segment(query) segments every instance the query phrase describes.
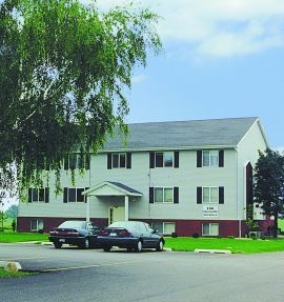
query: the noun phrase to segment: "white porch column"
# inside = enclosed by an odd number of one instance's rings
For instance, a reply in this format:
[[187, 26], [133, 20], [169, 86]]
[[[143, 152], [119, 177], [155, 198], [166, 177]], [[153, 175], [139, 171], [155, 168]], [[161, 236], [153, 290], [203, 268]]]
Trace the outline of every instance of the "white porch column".
[[85, 196], [86, 200], [86, 221], [90, 221], [90, 204], [89, 200], [90, 196]]
[[129, 197], [127, 194], [125, 197], [125, 221], [128, 221], [129, 217]]

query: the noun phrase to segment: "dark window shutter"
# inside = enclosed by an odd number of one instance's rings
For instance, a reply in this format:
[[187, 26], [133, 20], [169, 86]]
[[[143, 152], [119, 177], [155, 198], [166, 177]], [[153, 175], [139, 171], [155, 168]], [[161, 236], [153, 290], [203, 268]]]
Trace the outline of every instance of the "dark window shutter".
[[224, 150], [220, 150], [219, 153], [219, 167], [224, 167]]
[[126, 165], [127, 169], [131, 169], [131, 153], [126, 153]]
[[151, 187], [149, 189], [149, 203], [154, 203], [154, 189], [155, 188]]
[[197, 167], [202, 167], [202, 150], [198, 150], [197, 153]]
[[224, 187], [219, 187], [219, 204], [224, 204]]
[[49, 189], [47, 186], [45, 189], [45, 203], [49, 203]]
[[197, 204], [202, 204], [202, 187], [197, 187]]
[[69, 157], [67, 156], [65, 156], [64, 161], [64, 170], [68, 170], [69, 168]]
[[174, 187], [174, 202], [175, 204], [179, 203], [179, 187]]
[[32, 201], [32, 188], [29, 188], [28, 191], [28, 202], [31, 203]]
[[111, 169], [112, 167], [112, 154], [108, 153], [110, 154], [107, 154], [107, 169]]
[[179, 167], [179, 153], [180, 152], [176, 151], [174, 153], [174, 167], [177, 168]]
[[85, 169], [88, 170], [90, 169], [90, 154], [86, 154], [85, 157]]
[[156, 152], [150, 152], [150, 168], [154, 168], [155, 153]]
[[67, 198], [68, 188], [64, 188], [64, 192], [63, 201], [65, 203], [67, 203]]
[[[86, 195], [84, 195], [84, 202], [87, 203], [88, 196]], [[89, 189], [89, 187], [87, 187], [86, 186], [85, 191]]]

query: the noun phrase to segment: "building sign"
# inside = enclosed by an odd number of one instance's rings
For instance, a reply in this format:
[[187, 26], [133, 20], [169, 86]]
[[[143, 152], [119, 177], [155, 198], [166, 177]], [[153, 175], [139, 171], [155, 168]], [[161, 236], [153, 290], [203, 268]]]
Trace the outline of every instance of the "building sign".
[[203, 217], [210, 218], [214, 218], [218, 217], [218, 206], [216, 205], [203, 205]]

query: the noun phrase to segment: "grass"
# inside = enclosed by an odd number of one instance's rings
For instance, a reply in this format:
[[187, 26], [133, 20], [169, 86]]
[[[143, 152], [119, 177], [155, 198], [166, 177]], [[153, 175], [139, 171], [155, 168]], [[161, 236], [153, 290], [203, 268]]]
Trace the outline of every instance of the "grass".
[[284, 251], [284, 239], [268, 239], [264, 240], [242, 239], [220, 238], [216, 239], [210, 238], [166, 238], [166, 247], [172, 248], [172, 250], [179, 251], [193, 251], [196, 249], [207, 249], [228, 250], [234, 253], [238, 253], [247, 254], [256, 253], [271, 252]]
[[48, 234], [40, 234], [36, 232], [27, 233], [23, 233], [13, 232], [10, 230], [6, 230], [2, 233], [0, 233], [0, 242], [3, 243], [23, 242], [30, 241], [48, 241]]
[[20, 277], [34, 275], [36, 274], [34, 272], [30, 273], [32, 272], [25, 272], [21, 271], [15, 272], [8, 272], [3, 269], [5, 268], [0, 268], [0, 278], [5, 278]]

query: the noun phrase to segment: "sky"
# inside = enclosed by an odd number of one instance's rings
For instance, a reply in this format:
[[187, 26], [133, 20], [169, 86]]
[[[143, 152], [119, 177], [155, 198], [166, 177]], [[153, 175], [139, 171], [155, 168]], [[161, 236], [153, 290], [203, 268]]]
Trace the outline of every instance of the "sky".
[[[132, 78], [133, 82], [131, 90], [126, 92], [130, 107], [130, 112], [126, 120], [128, 123], [164, 121], [198, 120], [243, 117], [259, 117], [271, 148], [275, 149], [284, 150], [284, 0], [140, 0], [133, 0], [133, 6], [148, 7], [162, 17], [156, 27], [163, 44], [163, 52], [158, 56], [150, 55], [146, 68], [136, 68]], [[128, 1], [114, 0], [96, 0], [98, 7], [103, 10], [119, 5], [126, 5]]]

